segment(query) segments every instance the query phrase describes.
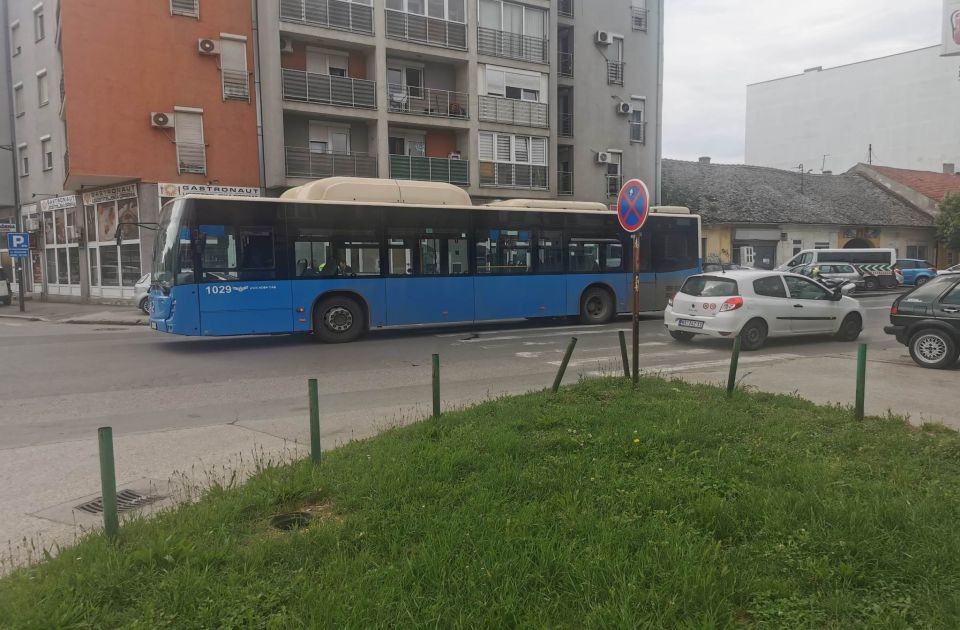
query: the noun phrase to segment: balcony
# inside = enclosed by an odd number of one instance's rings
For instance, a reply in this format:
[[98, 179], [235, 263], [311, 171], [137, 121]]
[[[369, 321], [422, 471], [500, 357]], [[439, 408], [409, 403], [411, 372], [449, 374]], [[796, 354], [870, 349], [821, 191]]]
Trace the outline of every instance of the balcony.
[[559, 0], [557, 12], [560, 17], [574, 18], [574, 0]]
[[466, 24], [442, 19], [428, 17], [390, 9], [385, 9], [386, 23], [386, 37], [393, 39], [420, 43], [463, 51], [467, 50], [466, 31]]
[[646, 8], [638, 7], [632, 7], [631, 22], [632, 30], [646, 32], [648, 29], [648, 11]]
[[367, 109], [376, 109], [376, 83], [372, 81], [312, 73], [299, 70], [282, 69], [283, 100]]
[[191, 173], [196, 174], [206, 174], [206, 162], [205, 145], [201, 143], [176, 142], [177, 149], [178, 171], [179, 174]]
[[491, 122], [543, 128], [549, 128], [549, 106], [544, 103], [537, 103], [489, 96], [479, 95], [479, 120], [486, 122]]
[[547, 53], [549, 48], [547, 39], [518, 34], [484, 27], [478, 27], [478, 51], [483, 54], [539, 63], [547, 63]]
[[365, 34], [374, 34], [373, 7], [341, 0], [280, 0], [280, 19], [284, 21], [300, 23]]
[[375, 156], [363, 153], [326, 153], [314, 152], [305, 147], [285, 147], [285, 164], [287, 177], [294, 178], [318, 179], [335, 176], [374, 177], [378, 176], [377, 160]]
[[491, 162], [480, 162], [480, 187], [489, 187], [540, 190], [549, 190], [547, 166]]
[[565, 196], [569, 196], [574, 194], [574, 176], [573, 172], [563, 171], [558, 171], [558, 195]]
[[573, 53], [559, 51], [558, 54], [558, 76], [568, 78], [574, 78], [574, 58]]
[[624, 85], [624, 69], [625, 63], [621, 61], [615, 61], [607, 60], [607, 78], [608, 84], [620, 85]]
[[444, 182], [464, 186], [469, 185], [469, 161], [465, 160], [399, 155], [390, 155], [390, 179], [413, 180], [437, 182]]
[[438, 89], [393, 84], [388, 84], [389, 111], [399, 113], [465, 120], [469, 118], [469, 94]]
[[646, 137], [645, 139], [646, 122], [644, 121], [636, 122], [631, 120], [630, 125], [630, 141], [633, 143], [645, 144]]
[[558, 136], [568, 138], [573, 137], [574, 133], [573, 118], [573, 114], [561, 112], [558, 117]]

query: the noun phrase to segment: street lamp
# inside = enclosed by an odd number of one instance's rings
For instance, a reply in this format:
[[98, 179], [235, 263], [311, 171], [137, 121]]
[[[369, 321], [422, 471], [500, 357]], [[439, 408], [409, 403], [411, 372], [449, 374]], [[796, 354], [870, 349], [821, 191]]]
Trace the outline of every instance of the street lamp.
[[[11, 160], [13, 172], [13, 181], [14, 201], [15, 219], [18, 231], [22, 231], [23, 226], [23, 222], [20, 199], [20, 190], [18, 162], [19, 157], [16, 153], [15, 148], [12, 144], [10, 145], [0, 145], [0, 149], [6, 150], [11, 153]], [[25, 287], [24, 262], [22, 258], [17, 266], [18, 270], [17, 281], [18, 279], [19, 308], [20, 312], [25, 312]], [[11, 258], [12, 261], [16, 260]]]

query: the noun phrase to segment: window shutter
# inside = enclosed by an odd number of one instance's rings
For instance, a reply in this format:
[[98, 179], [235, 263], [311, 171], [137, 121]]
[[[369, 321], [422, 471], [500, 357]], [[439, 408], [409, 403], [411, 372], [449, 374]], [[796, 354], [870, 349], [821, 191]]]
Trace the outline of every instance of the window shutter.
[[547, 165], [547, 138], [531, 138], [531, 163], [538, 165]]
[[491, 133], [481, 132], [479, 135], [479, 159], [482, 161], [494, 161], [494, 135]]
[[511, 148], [511, 136], [504, 134], [497, 134], [497, 150], [496, 161], [501, 162], [510, 162], [512, 153]]
[[192, 17], [199, 17], [199, 0], [170, 0], [170, 9], [171, 15], [180, 15]]
[[514, 73], [507, 73], [506, 78], [506, 86], [536, 91], [540, 91], [541, 87], [541, 82], [540, 75], [529, 75]]
[[223, 94], [224, 99], [249, 100], [249, 76], [247, 70], [246, 42], [229, 39], [220, 39], [220, 53]]
[[515, 142], [515, 158], [516, 162], [525, 163], [529, 163], [529, 138], [524, 136], [517, 136]]
[[178, 158], [178, 169], [180, 173], [206, 173], [205, 149], [203, 137], [203, 124], [202, 113], [177, 111], [175, 115], [175, 134]]

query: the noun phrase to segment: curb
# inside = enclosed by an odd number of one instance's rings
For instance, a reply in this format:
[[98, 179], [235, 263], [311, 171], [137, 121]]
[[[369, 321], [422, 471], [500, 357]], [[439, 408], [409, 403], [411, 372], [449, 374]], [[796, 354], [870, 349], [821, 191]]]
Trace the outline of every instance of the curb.
[[98, 325], [121, 326], [147, 326], [148, 322], [138, 320], [134, 322], [128, 321], [106, 320], [89, 320], [68, 319], [60, 321], [60, 323], [79, 325]]
[[4, 318], [21, 320], [26, 321], [44, 321], [42, 322], [51, 321], [46, 318], [38, 316], [24, 315], [14, 315], [10, 314], [0, 313], [0, 318]]

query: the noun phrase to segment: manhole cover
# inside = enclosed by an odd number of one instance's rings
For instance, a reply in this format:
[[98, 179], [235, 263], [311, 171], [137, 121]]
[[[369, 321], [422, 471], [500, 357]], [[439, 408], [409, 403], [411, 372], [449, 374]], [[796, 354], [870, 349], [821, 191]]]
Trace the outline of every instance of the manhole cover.
[[[128, 489], [117, 492], [117, 506], [118, 512], [122, 513], [140, 508], [158, 501], [165, 497], [150, 495], [142, 495]], [[103, 501], [102, 496], [74, 507], [74, 509], [92, 514], [103, 514]]]

